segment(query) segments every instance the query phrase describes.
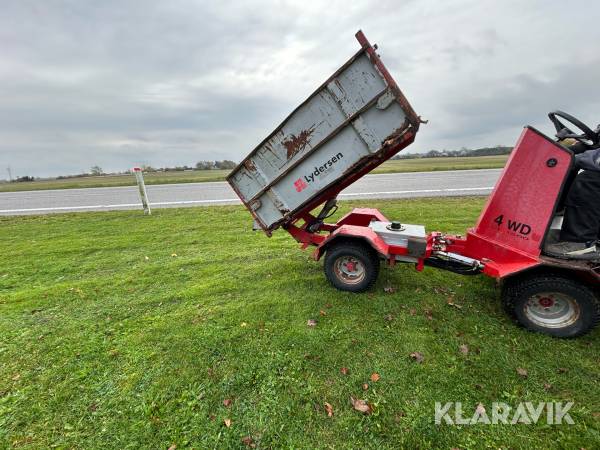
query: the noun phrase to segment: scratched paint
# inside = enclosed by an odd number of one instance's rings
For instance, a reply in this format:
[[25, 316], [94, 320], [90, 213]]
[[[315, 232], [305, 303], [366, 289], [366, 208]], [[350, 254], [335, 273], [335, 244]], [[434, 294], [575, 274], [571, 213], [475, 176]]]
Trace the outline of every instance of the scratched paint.
[[282, 141], [282, 145], [286, 148], [286, 156], [288, 160], [292, 158], [299, 153], [300, 153], [306, 148], [315, 129], [314, 123], [309, 129], [303, 130], [297, 135], [291, 134], [286, 140]]
[[378, 64], [377, 57], [367, 51], [372, 47], [363, 47], [362, 51], [353, 56], [316, 91], [290, 114], [267, 138], [261, 142], [229, 176], [228, 181], [246, 205], [255, 205], [251, 212], [267, 233], [293, 218], [305, 208], [336, 193], [336, 186], [340, 188], [363, 174], [411, 143], [418, 128], [413, 126], [412, 110], [383, 66]]

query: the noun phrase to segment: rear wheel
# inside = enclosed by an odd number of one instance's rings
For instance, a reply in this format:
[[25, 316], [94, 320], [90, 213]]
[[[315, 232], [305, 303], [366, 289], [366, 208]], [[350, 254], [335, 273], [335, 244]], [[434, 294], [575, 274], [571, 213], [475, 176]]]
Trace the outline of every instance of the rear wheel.
[[594, 328], [600, 319], [600, 303], [597, 296], [587, 287], [581, 283], [564, 277], [551, 275], [543, 275], [510, 282], [503, 290], [503, 300], [504, 306], [508, 313], [524, 327], [530, 330], [544, 333], [552, 336], [565, 338], [581, 336]]
[[370, 288], [375, 282], [378, 276], [380, 265], [379, 258], [372, 248], [359, 243], [341, 243], [333, 245], [327, 252], [324, 263], [324, 269], [327, 278], [333, 286], [340, 290], [352, 292], [362, 292]]

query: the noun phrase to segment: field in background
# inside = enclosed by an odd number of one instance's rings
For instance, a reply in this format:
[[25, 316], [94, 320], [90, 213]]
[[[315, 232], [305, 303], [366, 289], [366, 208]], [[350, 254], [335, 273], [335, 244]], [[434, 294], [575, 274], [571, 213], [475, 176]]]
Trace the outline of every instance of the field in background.
[[497, 155], [493, 156], [463, 157], [420, 158], [416, 159], [393, 160], [387, 161], [377, 168], [371, 173], [417, 172], [424, 171], [462, 170], [473, 169], [484, 169], [503, 168], [507, 160], [509, 155]]
[[[556, 448], [595, 448], [600, 439], [599, 330], [578, 340], [558, 340], [519, 329], [503, 314], [495, 281], [484, 277], [465, 277], [429, 268], [418, 274], [410, 265], [383, 270], [372, 292], [349, 295], [328, 286], [321, 267], [282, 230], [270, 238], [251, 230], [251, 218], [241, 206], [155, 210], [149, 217], [137, 211], [0, 218], [0, 366], [0, 448], [170, 448], [297, 448]], [[491, 402], [504, 402], [515, 407], [521, 401], [575, 401], [570, 413], [575, 425], [516, 425], [435, 426], [434, 402], [463, 401], [464, 417], [470, 417], [480, 401], [490, 414]], [[473, 224], [484, 202], [483, 198], [342, 202], [338, 216], [355, 206], [379, 207], [387, 216], [409, 223], [425, 223], [429, 229], [460, 233]], [[351, 408], [349, 396], [366, 400], [375, 408], [368, 417]], [[419, 364], [409, 357], [412, 352], [421, 352], [425, 359]], [[333, 415], [329, 418], [324, 404], [331, 404]], [[309, 318], [317, 321], [316, 327], [306, 326]]]
[[[508, 155], [498, 156], [427, 158], [387, 161], [371, 173], [383, 173], [474, 169], [502, 168], [506, 162]], [[55, 180], [42, 180], [30, 182], [8, 183], [0, 183], [0, 192], [6, 192], [36, 190], [61, 189], [97, 187], [126, 186], [135, 184], [134, 175], [107, 175]], [[146, 184], [165, 184], [199, 182], [223, 181], [229, 172], [228, 170], [196, 170], [194, 171], [146, 173], [144, 177]]]

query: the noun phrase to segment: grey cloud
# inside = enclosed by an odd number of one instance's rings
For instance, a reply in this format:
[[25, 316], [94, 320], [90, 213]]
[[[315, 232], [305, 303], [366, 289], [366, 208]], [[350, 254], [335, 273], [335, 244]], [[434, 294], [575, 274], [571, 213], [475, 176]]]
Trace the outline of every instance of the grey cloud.
[[548, 112], [558, 109], [569, 111], [591, 125], [600, 122], [600, 96], [595, 95], [600, 77], [600, 59], [573, 63], [568, 66], [558, 67], [553, 70], [550, 79], [538, 78], [529, 74], [522, 74], [509, 78], [503, 84], [493, 86], [475, 85], [470, 93], [463, 93], [448, 100], [443, 106], [447, 114], [454, 116], [453, 127], [439, 137], [454, 140], [462, 138], [466, 130], [475, 135], [482, 135], [505, 129], [515, 129], [529, 123], [542, 127], [548, 132], [552, 132], [550, 122], [545, 118]]
[[373, 42], [379, 42], [383, 59], [418, 112], [431, 120], [410, 151], [513, 143], [524, 123], [542, 124], [547, 110], [561, 107], [593, 123], [599, 106], [594, 84], [600, 74], [594, 44], [600, 37], [600, 32], [593, 18], [600, 10], [599, 5], [573, 1], [573, 9], [585, 7], [589, 14], [577, 18], [577, 26], [565, 26], [569, 19], [560, 0], [487, 2], [460, 0], [454, 2], [420, 1], [335, 2], [202, 2], [181, 0], [161, 1], [10, 0], [3, 3], [0, 30], [0, 168], [11, 165], [15, 174], [45, 175], [80, 172], [97, 163], [108, 170], [123, 170], [135, 164], [172, 165], [191, 164], [200, 159], [241, 159], [302, 100], [359, 48], [352, 35], [362, 27]]

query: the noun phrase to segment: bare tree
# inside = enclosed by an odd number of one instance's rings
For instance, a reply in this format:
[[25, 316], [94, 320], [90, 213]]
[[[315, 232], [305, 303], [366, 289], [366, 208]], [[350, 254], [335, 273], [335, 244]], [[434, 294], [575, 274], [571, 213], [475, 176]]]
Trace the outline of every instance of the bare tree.
[[104, 173], [101, 167], [97, 165], [91, 167], [90, 172], [93, 176], [103, 175]]

